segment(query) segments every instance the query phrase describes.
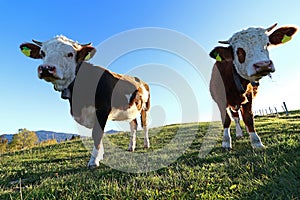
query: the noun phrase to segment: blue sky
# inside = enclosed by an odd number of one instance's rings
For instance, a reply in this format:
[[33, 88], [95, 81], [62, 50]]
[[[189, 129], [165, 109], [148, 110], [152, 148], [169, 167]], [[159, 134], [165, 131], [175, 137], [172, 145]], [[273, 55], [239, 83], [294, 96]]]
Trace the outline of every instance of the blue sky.
[[[37, 78], [36, 69], [42, 61], [26, 58], [19, 50], [19, 45], [32, 39], [44, 41], [61, 34], [85, 44], [89, 42], [97, 45], [122, 32], [138, 28], [149, 27], [157, 27], [169, 29], [185, 35], [199, 44], [207, 54], [217, 45], [217, 41], [227, 39], [238, 30], [252, 26], [260, 26], [267, 27], [277, 22], [279, 26], [290, 24], [300, 26], [300, 4], [298, 0], [290, 1], [239, 1], [205, 0], [201, 1], [157, 0], [145, 1], [139, 0], [121, 1], [103, 0], [87, 1], [59, 1], [55, 0], [47, 1], [13, 1], [0, 1], [0, 19], [1, 35], [0, 88], [1, 94], [0, 103], [1, 107], [0, 118], [0, 134], [17, 132], [19, 128], [26, 128], [30, 130], [45, 130], [69, 132], [78, 132], [78, 128], [69, 113], [69, 103], [61, 99], [59, 93], [53, 90], [53, 86]], [[276, 106], [281, 111], [281, 103], [285, 100], [289, 109], [298, 109], [300, 105], [299, 85], [300, 63], [299, 57], [300, 37], [299, 32], [290, 43], [270, 49], [270, 56], [275, 64], [276, 71], [272, 79], [264, 78], [261, 82], [260, 93], [254, 101], [254, 109], [270, 107]], [[134, 73], [137, 67], [153, 63], [165, 65], [182, 75], [194, 91], [197, 100], [204, 98], [199, 104], [201, 119], [209, 121], [211, 104], [205, 83], [193, 77], [193, 71], [185, 68], [191, 68], [187, 62], [173, 55], [156, 51], [146, 50], [122, 56], [109, 67], [113, 71], [121, 73]], [[164, 91], [163, 87], [153, 84], [153, 115], [162, 117], [158, 123], [163, 124], [181, 122], [182, 118], [176, 118], [176, 114], [181, 113], [180, 109], [173, 111], [172, 106], [177, 107], [181, 104], [173, 93]], [[124, 126], [109, 123], [107, 129]], [[212, 65], [206, 67], [211, 70]]]

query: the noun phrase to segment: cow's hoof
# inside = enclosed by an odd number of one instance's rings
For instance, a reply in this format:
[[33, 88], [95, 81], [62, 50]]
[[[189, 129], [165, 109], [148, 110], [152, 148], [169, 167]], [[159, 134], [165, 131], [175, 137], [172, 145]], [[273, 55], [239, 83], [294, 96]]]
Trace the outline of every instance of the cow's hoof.
[[265, 146], [260, 142], [256, 142], [258, 143], [251, 143], [251, 144], [254, 150], [255, 149], [261, 149], [261, 150], [265, 149]]
[[236, 139], [239, 140], [243, 138], [243, 135], [236, 135]]
[[99, 167], [99, 163], [97, 164], [94, 162], [95, 163], [89, 162], [87, 166], [89, 170], [90, 169], [94, 169]]
[[[89, 161], [87, 166], [88, 166], [89, 169], [93, 169], [99, 167], [100, 159], [96, 159], [93, 157], [91, 157]], [[101, 161], [103, 159], [103, 155], [101, 158], [102, 158]]]
[[127, 149], [127, 151], [132, 152], [134, 152], [135, 149], [131, 147]]
[[146, 149], [150, 148], [150, 144], [149, 140], [146, 141], [145, 139], [144, 144], [144, 149]]
[[231, 150], [232, 149], [232, 145], [228, 142], [222, 142], [222, 146], [224, 150]]
[[144, 148], [150, 148], [150, 144], [149, 139], [145, 139], [144, 142]]
[[260, 137], [256, 134], [258, 133], [252, 132], [254, 133], [249, 133], [250, 139], [251, 144], [254, 149], [264, 149], [264, 145], [262, 143]]
[[223, 147], [223, 150], [226, 151], [231, 151], [233, 149], [230, 147]]
[[95, 169], [99, 167], [100, 166], [94, 165], [88, 165], [88, 169]]
[[243, 138], [244, 134], [243, 136], [243, 131], [241, 129], [237, 129], [236, 132], [236, 138], [239, 139]]

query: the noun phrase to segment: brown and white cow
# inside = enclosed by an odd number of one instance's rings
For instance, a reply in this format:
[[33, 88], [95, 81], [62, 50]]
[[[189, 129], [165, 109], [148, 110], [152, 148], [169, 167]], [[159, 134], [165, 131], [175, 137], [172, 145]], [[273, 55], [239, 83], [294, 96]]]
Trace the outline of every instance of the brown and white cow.
[[103, 149], [102, 138], [107, 120], [130, 121], [131, 138], [128, 150], [135, 151], [136, 141], [137, 122], [136, 118], [138, 114], [141, 114], [141, 122], [145, 133], [144, 142], [144, 148], [150, 148], [148, 133], [148, 114], [150, 107], [150, 93], [148, 85], [138, 78], [114, 73], [101, 67], [95, 66], [87, 62], [95, 54], [96, 50], [91, 44], [82, 45], [69, 39], [64, 36], [58, 36], [45, 42], [38, 42], [33, 40], [34, 43], [24, 43], [20, 45], [21, 51], [27, 56], [36, 59], [43, 59], [43, 64], [38, 67], [38, 77], [54, 84], [54, 89], [62, 92], [62, 98], [69, 99], [71, 107], [71, 113], [74, 119], [80, 124], [88, 128], [92, 128], [92, 136], [94, 141], [94, 145], [91, 157], [88, 166], [91, 167], [99, 166], [99, 161], [103, 159], [104, 147]]
[[264, 146], [261, 141], [255, 130], [252, 109], [252, 100], [256, 95], [258, 86], [258, 82], [261, 78], [274, 72], [275, 70], [272, 60], [269, 57], [268, 46], [282, 44], [290, 40], [292, 36], [296, 33], [297, 29], [294, 27], [289, 26], [280, 28], [272, 32], [277, 23], [269, 28], [249, 28], [236, 33], [227, 41], [220, 42], [220, 43], [229, 45], [225, 47], [221, 46], [216, 47], [210, 52], [210, 56], [216, 60], [212, 72], [210, 84], [210, 90], [212, 97], [217, 104], [221, 114], [224, 131], [222, 147], [226, 149], [231, 149], [232, 145], [230, 133], [230, 126], [231, 120], [230, 115], [232, 116], [236, 124], [236, 134], [237, 138], [244, 136], [239, 122], [238, 112], [240, 109], [253, 148], [263, 148]]

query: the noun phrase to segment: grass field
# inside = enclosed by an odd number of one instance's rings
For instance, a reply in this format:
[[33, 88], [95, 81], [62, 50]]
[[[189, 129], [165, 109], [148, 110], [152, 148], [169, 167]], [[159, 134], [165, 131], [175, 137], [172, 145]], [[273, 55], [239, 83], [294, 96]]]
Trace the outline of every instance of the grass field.
[[[98, 169], [88, 170], [86, 166], [90, 156], [90, 149], [86, 149], [88, 142], [79, 141], [69, 142], [0, 155], [0, 199], [128, 199], [281, 199], [300, 199], [300, 112], [295, 111], [288, 116], [282, 115], [256, 118], [256, 128], [266, 148], [264, 151], [253, 150], [250, 145], [248, 135], [238, 141], [233, 135], [233, 151], [223, 151], [221, 147], [222, 131], [220, 122], [208, 123], [197, 123], [177, 125], [170, 125], [165, 127], [150, 130], [151, 149], [147, 150], [142, 149], [143, 141], [142, 134], [138, 134], [137, 149], [135, 153], [125, 152], [129, 141], [129, 133], [123, 133], [105, 136], [105, 159]], [[204, 143], [208, 148], [206, 157], [200, 151]]]

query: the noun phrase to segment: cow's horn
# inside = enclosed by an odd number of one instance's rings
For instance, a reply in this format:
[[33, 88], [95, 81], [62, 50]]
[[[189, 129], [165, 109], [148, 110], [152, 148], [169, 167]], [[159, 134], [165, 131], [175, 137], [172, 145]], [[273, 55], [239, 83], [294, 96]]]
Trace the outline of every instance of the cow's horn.
[[43, 43], [35, 40], [33, 38], [32, 41], [36, 44], [40, 46], [42, 46]]
[[88, 46], [92, 44], [91, 41], [90, 43], [84, 44], [79, 44], [82, 46]]
[[229, 44], [229, 41], [219, 41], [219, 43], [224, 44]]
[[271, 30], [277, 26], [277, 23], [276, 23], [270, 27], [266, 29], [266, 32], [270, 32]]

